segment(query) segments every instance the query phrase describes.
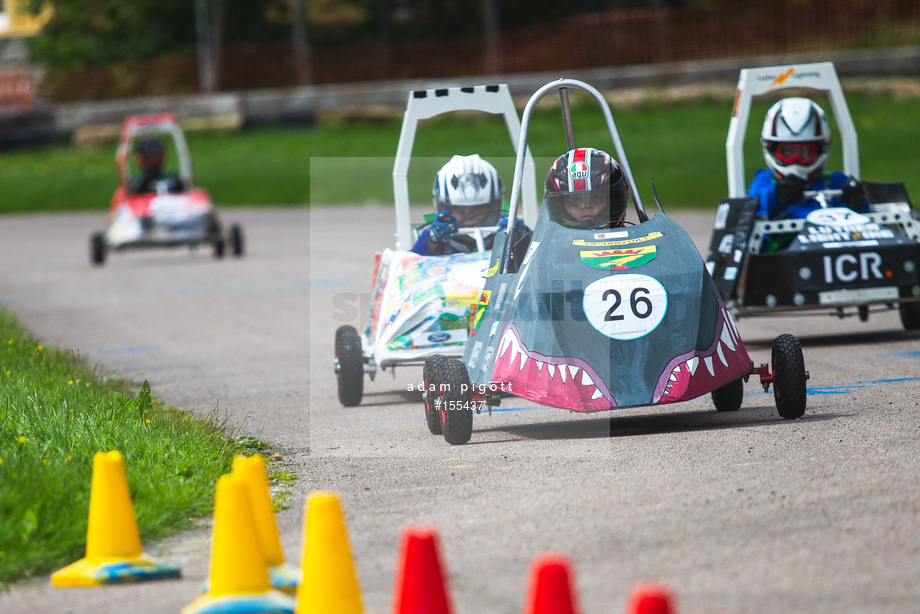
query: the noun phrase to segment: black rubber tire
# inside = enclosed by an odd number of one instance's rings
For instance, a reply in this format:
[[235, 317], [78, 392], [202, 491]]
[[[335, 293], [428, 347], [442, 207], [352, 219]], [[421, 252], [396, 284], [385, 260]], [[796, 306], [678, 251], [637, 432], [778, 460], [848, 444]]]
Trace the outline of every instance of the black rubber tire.
[[104, 264], [106, 257], [106, 246], [104, 236], [102, 233], [95, 233], [91, 236], [90, 245], [90, 260], [93, 265], [100, 266]]
[[243, 232], [241, 226], [237, 224], [232, 224], [229, 230], [229, 239], [231, 248], [231, 252], [233, 256], [238, 258], [243, 256], [245, 252], [245, 244]]
[[213, 246], [213, 256], [218, 259], [223, 258], [225, 254], [225, 242], [224, 238], [219, 238], [214, 241]]
[[435, 399], [441, 383], [441, 365], [447, 359], [440, 355], [435, 355], [430, 357], [426, 358], [423, 369], [423, 378], [425, 389], [425, 395], [424, 404], [426, 424], [430, 433], [434, 435], [442, 435], [441, 417], [440, 412], [435, 410]]
[[711, 391], [711, 397], [717, 411], [722, 412], [733, 412], [739, 410], [743, 402], [744, 386], [744, 382], [743, 377], [728, 383], [717, 389]]
[[913, 302], [903, 303], [903, 302], [899, 304], [899, 311], [902, 324], [905, 330], [915, 330], [920, 329], [920, 302]]
[[806, 408], [806, 386], [807, 378], [801, 346], [798, 338], [789, 334], [782, 334], [774, 339], [772, 350], [772, 365], [774, 377], [774, 397], [777, 410], [781, 417], [788, 420], [800, 418], [804, 413]]
[[335, 337], [335, 356], [338, 361], [337, 381], [338, 385], [338, 397], [341, 404], [347, 407], [360, 405], [363, 395], [364, 371], [364, 357], [360, 337], [355, 328], [349, 325], [343, 325], [337, 329]]
[[466, 366], [458, 360], [445, 359], [439, 366], [441, 389], [436, 396], [440, 397], [442, 403], [440, 413], [442, 430], [445, 440], [451, 445], [460, 445], [468, 442], [471, 438], [473, 417], [472, 404], [472, 390]]

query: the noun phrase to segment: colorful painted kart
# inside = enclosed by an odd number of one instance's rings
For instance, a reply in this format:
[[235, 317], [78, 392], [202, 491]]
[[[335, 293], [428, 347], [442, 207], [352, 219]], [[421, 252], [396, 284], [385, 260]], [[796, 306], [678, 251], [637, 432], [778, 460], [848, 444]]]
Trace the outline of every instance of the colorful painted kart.
[[[415, 243], [420, 224], [412, 225], [407, 175], [418, 121], [457, 111], [476, 111], [503, 116], [513, 149], [519, 139], [520, 122], [507, 84], [410, 91], [393, 171], [396, 218], [396, 248], [376, 255], [371, 304], [362, 333], [349, 324], [341, 326], [336, 330], [334, 363], [340, 403], [345, 406], [359, 406], [364, 393], [364, 376], [374, 379], [378, 370], [394, 369], [398, 366], [422, 366], [425, 358], [434, 354], [461, 356], [467, 339], [470, 305], [476, 303], [483, 285], [490, 258], [484, 238], [495, 233], [498, 227], [462, 228], [458, 231], [473, 238], [478, 248], [474, 253], [445, 256], [421, 256], [408, 251]], [[528, 150], [526, 156], [524, 221], [532, 224], [536, 217], [536, 203], [533, 159]]]
[[[194, 186], [189, 151], [182, 131], [174, 113], [127, 117], [123, 123], [116, 159], [119, 172], [119, 184], [112, 198], [108, 215], [108, 225], [105, 231], [93, 233], [90, 240], [90, 259], [93, 265], [104, 265], [108, 252], [139, 248], [211, 245], [215, 257], [223, 258], [228, 244], [232, 255], [239, 257], [244, 254], [244, 238], [241, 226], [233, 223], [225, 233], [207, 191]], [[150, 191], [139, 192], [133, 191], [131, 178], [138, 172], [131, 158], [135, 142], [144, 137], [153, 137], [167, 142], [166, 150], [175, 154], [166, 158], [178, 166], [171, 169], [167, 168], [160, 179], [153, 184]]]
[[504, 396], [518, 396], [546, 406], [586, 412], [675, 403], [710, 393], [718, 411], [736, 411], [742, 403], [744, 381], [756, 374], [766, 389], [772, 382], [777, 410], [783, 418], [796, 419], [805, 413], [807, 374], [799, 341], [792, 335], [780, 335], [773, 342], [772, 365], [754, 367], [730, 314], [689, 235], [662, 211], [650, 219], [644, 209], [606, 99], [590, 85], [567, 78], [546, 84], [533, 95], [525, 108], [511, 199], [512, 216], [516, 208], [529, 123], [535, 104], [550, 92], [560, 90], [568, 148], [574, 148], [567, 90], [583, 91], [601, 106], [620, 163], [631, 189], [637, 222], [614, 228], [572, 229], [552, 221], [543, 205], [528, 249], [516, 270], [510, 248], [514, 234], [500, 233], [495, 241], [491, 262], [462, 360], [439, 356], [427, 358], [424, 368], [426, 422], [431, 434], [442, 434], [450, 444], [463, 444], [471, 438], [473, 413], [499, 404]]
[[904, 329], [920, 329], [920, 215], [913, 207], [903, 183], [863, 182], [871, 209], [862, 215], [847, 208], [830, 206], [830, 199], [841, 194], [837, 189], [805, 193], [822, 206], [804, 219], [768, 220], [756, 219], [757, 199], [746, 197], [743, 152], [744, 135], [753, 97], [774, 93], [788, 87], [805, 88], [828, 94], [841, 138], [845, 173], [859, 178], [859, 164], [856, 133], [833, 63], [742, 69], [726, 143], [730, 197], [723, 199], [717, 209], [706, 263], [726, 304], [735, 316], [751, 316], [806, 311], [814, 314], [829, 313], [842, 317], [856, 315], [865, 322], [871, 310], [898, 309]]

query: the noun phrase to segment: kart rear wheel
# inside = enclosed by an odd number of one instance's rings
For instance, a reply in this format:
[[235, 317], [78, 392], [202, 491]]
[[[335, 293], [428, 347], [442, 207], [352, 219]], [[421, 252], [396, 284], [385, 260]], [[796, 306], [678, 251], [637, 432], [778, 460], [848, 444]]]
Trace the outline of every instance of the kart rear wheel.
[[472, 390], [466, 366], [458, 360], [446, 359], [440, 364], [441, 382], [442, 386], [436, 398], [440, 399], [440, 411], [441, 425], [445, 440], [452, 445], [458, 445], [466, 443], [470, 440], [472, 433], [473, 412], [472, 407]]
[[722, 412], [731, 412], [739, 410], [742, 404], [744, 391], [743, 389], [744, 383], [743, 377], [728, 383], [712, 391], [711, 396], [717, 411]]
[[219, 259], [224, 257], [225, 251], [225, 241], [223, 238], [216, 239], [213, 244], [213, 253], [214, 257]]
[[241, 257], [244, 253], [244, 241], [243, 232], [241, 226], [237, 224], [232, 224], [229, 230], [229, 237], [232, 254], [235, 257]]
[[804, 359], [800, 343], [798, 338], [789, 334], [782, 334], [774, 339], [772, 349], [772, 365], [774, 377], [774, 396], [778, 414], [785, 419], [795, 419], [800, 417], [804, 414], [806, 407], [806, 385], [807, 375], [804, 364]]
[[90, 255], [91, 263], [98, 266], [104, 264], [106, 256], [106, 247], [103, 233], [95, 233], [91, 236], [90, 245]]
[[903, 327], [907, 330], [915, 330], [920, 329], [920, 302], [913, 302], [905, 303], [903, 302], [899, 304], [900, 317]]
[[336, 373], [338, 384], [338, 397], [341, 404], [347, 407], [359, 405], [363, 396], [364, 366], [364, 357], [360, 337], [355, 328], [349, 325], [343, 325], [337, 329], [335, 339], [335, 356], [337, 364]]
[[441, 379], [441, 370], [445, 357], [438, 355], [434, 355], [425, 360], [423, 371], [423, 378], [425, 389], [424, 396], [426, 424], [430, 433], [434, 435], [442, 435], [441, 417], [440, 412], [435, 409], [435, 399], [438, 395], [437, 391], [440, 389]]

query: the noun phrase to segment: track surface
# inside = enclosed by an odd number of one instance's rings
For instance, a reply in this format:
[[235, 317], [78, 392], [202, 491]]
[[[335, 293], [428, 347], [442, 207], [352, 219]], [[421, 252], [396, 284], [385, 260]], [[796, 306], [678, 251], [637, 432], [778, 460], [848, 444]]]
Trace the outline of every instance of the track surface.
[[[334, 328], [344, 323], [362, 325], [375, 252], [392, 246], [393, 211], [379, 206], [339, 209], [225, 210], [223, 221], [243, 223], [249, 248], [245, 259], [214, 260], [206, 249], [190, 256], [185, 250], [115, 254], [102, 269], [88, 265], [88, 236], [102, 224], [102, 215], [16, 216], [0, 218], [0, 303], [13, 310], [43, 343], [74, 349], [102, 372], [150, 382], [154, 395], [203, 415], [215, 410], [246, 434], [257, 435], [284, 455], [286, 468], [300, 476], [290, 508], [278, 515], [287, 558], [299, 562], [304, 497], [314, 489], [340, 492], [367, 612], [389, 612], [400, 531], [408, 524], [437, 524], [456, 612], [521, 612], [531, 559], [547, 550], [565, 553], [573, 562], [583, 612], [623, 612], [630, 588], [646, 579], [671, 586], [683, 613], [917, 612], [920, 594], [920, 334], [903, 332], [896, 313], [873, 314], [868, 323], [827, 317], [743, 319], [738, 324], [754, 363], [769, 361], [771, 339], [782, 331], [800, 335], [811, 377], [808, 412], [800, 421], [783, 421], [776, 414], [772, 398], [749, 382], [741, 412], [719, 415], [707, 398], [669, 407], [632, 409], [586, 417], [517, 401], [475, 418], [472, 443], [454, 448], [426, 431], [419, 395], [405, 390], [420, 379], [420, 368], [405, 368], [366, 382], [364, 403], [345, 409], [337, 402], [332, 365]], [[51, 589], [44, 578], [0, 594], [0, 612], [175, 612], [194, 599], [208, 569], [208, 526], [146, 548], [184, 566], [182, 581], [90, 589]], [[674, 214], [705, 251], [712, 212]]]

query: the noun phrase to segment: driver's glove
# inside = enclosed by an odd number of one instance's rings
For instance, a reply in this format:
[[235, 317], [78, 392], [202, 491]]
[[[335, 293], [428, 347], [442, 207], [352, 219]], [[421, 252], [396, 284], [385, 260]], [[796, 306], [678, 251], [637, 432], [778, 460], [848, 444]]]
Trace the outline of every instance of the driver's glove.
[[[508, 216], [506, 215], [500, 219], [498, 224], [499, 232], [507, 230], [508, 224]], [[514, 229], [517, 231], [523, 230], [525, 227], [522, 219], [516, 218]]]
[[438, 244], [447, 242], [450, 236], [454, 234], [458, 231], [458, 223], [456, 217], [448, 210], [443, 210], [438, 213], [430, 226], [428, 236], [428, 240], [433, 243]]
[[807, 181], [799, 176], [794, 175], [790, 175], [781, 178], [776, 181], [775, 190], [778, 201], [784, 206], [787, 206], [801, 202], [804, 197], [804, 191]]
[[842, 193], [840, 197], [840, 201], [849, 208], [858, 211], [864, 210], [865, 204], [865, 192], [862, 182], [853, 176], [849, 176], [847, 182], [841, 187]]

